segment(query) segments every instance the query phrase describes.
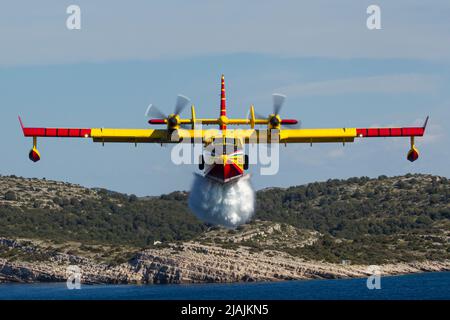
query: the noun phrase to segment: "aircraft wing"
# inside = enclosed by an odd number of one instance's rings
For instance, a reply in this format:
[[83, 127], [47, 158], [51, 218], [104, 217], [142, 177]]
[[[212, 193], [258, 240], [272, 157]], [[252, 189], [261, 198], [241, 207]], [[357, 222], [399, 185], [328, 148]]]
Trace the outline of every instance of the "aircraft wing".
[[63, 128], [25, 127], [19, 117], [24, 136], [33, 138], [33, 148], [30, 152], [29, 156], [31, 160], [38, 161], [40, 156], [36, 146], [38, 137], [79, 138], [91, 138], [94, 142], [109, 143], [157, 143], [161, 144], [172, 143], [207, 143], [218, 138], [237, 139], [246, 144], [274, 142], [274, 136], [276, 142], [285, 144], [292, 143], [341, 143], [354, 142], [354, 138], [387, 137], [411, 137], [411, 147], [407, 157], [409, 161], [414, 161], [418, 158], [419, 154], [414, 144], [414, 137], [423, 136], [428, 121], [428, 117], [422, 127], [399, 127], [377, 128], [324, 128], [302, 129], [282, 129], [271, 131], [270, 136], [267, 129], [228, 129], [223, 131], [215, 129], [180, 129], [176, 130], [158, 129], [133, 129], [111, 128]]
[[[85, 138], [91, 138], [95, 142], [151, 143], [177, 143], [181, 142], [190, 143], [194, 141], [204, 142], [216, 137], [222, 137], [222, 131], [215, 129], [188, 129], [190, 130], [180, 129], [171, 133], [166, 129], [133, 129], [111, 128], [63, 128], [25, 127], [19, 117], [24, 136], [29, 137]], [[422, 127], [402, 127], [380, 128], [324, 128], [302, 129], [282, 129], [278, 130], [279, 138], [279, 143], [296, 143], [353, 142], [355, 138], [382, 137], [408, 137], [423, 136], [428, 119], [428, 117]], [[267, 135], [268, 131], [265, 129], [230, 129], [226, 131], [226, 137], [230, 138], [234, 137], [243, 139], [246, 143], [260, 143], [263, 141], [262, 137]]]
[[427, 117], [423, 126], [421, 127], [398, 127], [376, 128], [345, 128], [323, 129], [280, 129], [280, 143], [307, 143], [338, 142], [342, 143], [353, 142], [355, 138], [391, 137], [410, 137], [410, 148], [407, 154], [407, 159], [412, 162], [418, 159], [419, 155], [419, 152], [415, 145], [414, 140], [415, 137], [420, 137], [424, 135], [428, 119]]
[[398, 127], [376, 128], [335, 128], [313, 129], [280, 129], [280, 143], [309, 143], [332, 142], [353, 142], [355, 138], [386, 137], [410, 137], [423, 136], [424, 134], [428, 118], [427, 119], [422, 127]]
[[130, 129], [108, 128], [58, 128], [36, 127], [25, 127], [20, 117], [19, 120], [25, 137], [45, 137], [68, 138], [90, 138], [95, 142], [111, 142], [148, 143], [167, 143], [171, 142], [167, 130], [157, 129]]

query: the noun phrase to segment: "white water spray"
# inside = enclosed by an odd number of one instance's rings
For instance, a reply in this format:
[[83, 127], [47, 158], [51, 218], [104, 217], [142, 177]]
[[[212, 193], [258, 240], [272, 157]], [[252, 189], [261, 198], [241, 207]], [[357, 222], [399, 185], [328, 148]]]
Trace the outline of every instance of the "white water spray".
[[249, 221], [254, 212], [255, 200], [255, 193], [250, 182], [249, 175], [245, 176], [234, 182], [223, 184], [216, 182], [195, 173], [194, 179], [189, 198], [189, 206], [195, 215], [203, 221], [214, 224], [230, 228], [236, 227]]

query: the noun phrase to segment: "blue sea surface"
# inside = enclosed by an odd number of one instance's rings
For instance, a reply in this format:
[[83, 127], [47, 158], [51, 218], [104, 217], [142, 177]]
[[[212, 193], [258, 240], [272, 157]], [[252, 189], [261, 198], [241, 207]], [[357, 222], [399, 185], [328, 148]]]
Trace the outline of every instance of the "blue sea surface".
[[64, 299], [123, 299], [176, 300], [194, 299], [203, 300], [237, 300], [256, 299], [287, 300], [360, 299], [366, 300], [379, 299], [391, 299], [400, 300], [404, 299], [425, 300], [431, 299], [450, 300], [450, 272], [437, 272], [397, 276], [381, 277], [381, 289], [368, 289], [366, 283], [367, 279], [313, 280], [254, 283], [219, 284], [144, 285], [81, 285], [81, 289], [68, 290], [65, 283], [13, 284], [0, 284], [0, 299], [55, 299], [59, 300]]

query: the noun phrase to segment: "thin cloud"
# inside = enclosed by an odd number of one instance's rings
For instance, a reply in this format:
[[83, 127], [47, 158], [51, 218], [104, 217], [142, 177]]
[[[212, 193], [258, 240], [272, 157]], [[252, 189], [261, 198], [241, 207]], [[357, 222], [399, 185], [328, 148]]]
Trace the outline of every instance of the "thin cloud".
[[389, 94], [400, 93], [431, 93], [436, 91], [439, 85], [437, 77], [432, 75], [410, 74], [401, 74], [397, 75], [388, 75], [367, 77], [363, 77], [312, 82], [298, 83], [279, 88], [276, 90], [290, 96], [330, 95], [357, 93], [385, 93]]
[[345, 150], [342, 148], [338, 148], [340, 149], [334, 149], [329, 151], [327, 154], [328, 157], [333, 159], [337, 158], [341, 158], [341, 157], [345, 156]]

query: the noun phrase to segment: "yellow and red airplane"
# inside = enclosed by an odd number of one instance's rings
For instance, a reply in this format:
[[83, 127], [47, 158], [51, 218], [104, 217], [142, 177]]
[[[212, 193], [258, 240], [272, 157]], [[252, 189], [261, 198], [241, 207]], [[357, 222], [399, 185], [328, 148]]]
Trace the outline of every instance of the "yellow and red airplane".
[[[29, 153], [29, 158], [34, 162], [39, 161], [41, 157], [37, 147], [37, 137], [80, 138], [91, 138], [94, 142], [109, 143], [121, 142], [126, 143], [156, 143], [160, 144], [173, 143], [192, 143], [199, 140], [204, 147], [204, 151], [199, 160], [199, 169], [204, 171], [205, 176], [225, 184], [243, 176], [249, 165], [249, 157], [244, 152], [243, 144], [256, 143], [280, 143], [284, 144], [293, 143], [351, 143], [356, 138], [389, 137], [410, 137], [410, 149], [407, 154], [407, 159], [412, 162], [418, 159], [419, 153], [415, 145], [414, 137], [423, 136], [428, 120], [428, 116], [422, 127], [361, 128], [314, 128], [304, 129], [298, 127], [298, 121], [294, 119], [284, 119], [280, 117], [279, 113], [286, 97], [279, 94], [273, 94], [273, 112], [266, 117], [256, 116], [253, 105], [251, 105], [248, 119], [233, 119], [227, 117], [226, 108], [225, 79], [222, 74], [221, 83], [221, 91], [220, 114], [219, 118], [196, 118], [194, 105], [191, 106], [191, 118], [181, 118], [180, 114], [189, 103], [189, 99], [182, 95], [178, 95], [175, 111], [167, 116], [151, 104], [146, 112], [147, 116], [154, 117], [147, 122], [152, 125], [164, 125], [165, 129], [134, 129], [112, 128], [49, 128], [25, 127], [19, 117], [24, 136], [33, 138], [33, 147]], [[202, 125], [218, 125], [220, 129], [205, 129]], [[247, 129], [232, 129], [227, 126], [243, 126]], [[260, 125], [267, 126], [263, 129], [255, 128]]]

